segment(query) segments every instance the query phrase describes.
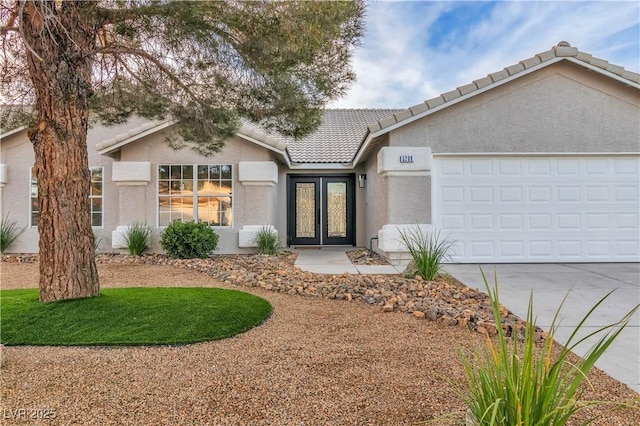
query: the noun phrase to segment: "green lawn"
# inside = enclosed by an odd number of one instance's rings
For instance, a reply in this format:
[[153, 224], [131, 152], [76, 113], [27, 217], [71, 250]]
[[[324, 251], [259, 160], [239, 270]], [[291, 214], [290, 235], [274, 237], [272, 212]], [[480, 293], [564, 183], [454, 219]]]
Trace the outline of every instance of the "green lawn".
[[260, 324], [271, 314], [272, 307], [266, 300], [243, 292], [212, 288], [123, 288], [119, 289], [103, 289], [99, 297], [48, 303], [39, 302], [37, 289], [0, 291], [0, 341], [6, 345], [136, 345], [179, 344], [215, 340], [230, 337], [246, 331]]

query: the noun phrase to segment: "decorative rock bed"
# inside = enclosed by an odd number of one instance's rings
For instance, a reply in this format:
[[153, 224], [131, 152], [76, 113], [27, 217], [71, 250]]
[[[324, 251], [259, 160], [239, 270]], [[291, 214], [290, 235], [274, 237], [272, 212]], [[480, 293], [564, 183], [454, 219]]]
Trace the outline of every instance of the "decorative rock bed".
[[[251, 255], [215, 255], [207, 259], [171, 259], [164, 255], [152, 254], [138, 257], [114, 254], [101, 254], [96, 257], [97, 264], [147, 264], [168, 265], [202, 272], [233, 285], [248, 287], [258, 287], [271, 291], [307, 297], [316, 297], [359, 302], [377, 306], [385, 312], [405, 312], [417, 318], [441, 322], [449, 326], [465, 327], [482, 334], [493, 337], [497, 332], [488, 297], [485, 293], [468, 287], [450, 277], [436, 281], [424, 281], [418, 276], [411, 278], [389, 275], [354, 275], [346, 273], [341, 275], [323, 275], [302, 271], [294, 266], [296, 255], [287, 251], [275, 256]], [[521, 338], [525, 322], [505, 307], [500, 306], [503, 328], [508, 337], [517, 329]], [[6, 255], [1, 257], [1, 262], [38, 262], [38, 255]], [[538, 327], [535, 340], [541, 341], [547, 336]]]

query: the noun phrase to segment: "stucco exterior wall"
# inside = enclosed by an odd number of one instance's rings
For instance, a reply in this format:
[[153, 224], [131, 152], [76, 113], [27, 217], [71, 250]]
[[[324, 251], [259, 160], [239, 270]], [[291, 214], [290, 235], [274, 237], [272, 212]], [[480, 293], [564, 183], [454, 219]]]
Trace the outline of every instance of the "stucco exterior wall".
[[431, 176], [387, 176], [388, 195], [388, 211], [389, 223], [404, 224], [431, 223]]
[[527, 152], [537, 153], [608, 152], [638, 152], [640, 148], [640, 96], [638, 90], [574, 64], [558, 63], [441, 110], [391, 132], [390, 146], [429, 146], [434, 153], [496, 153]]
[[[146, 186], [121, 186], [116, 188], [120, 195], [118, 218], [120, 225], [129, 225], [135, 221], [142, 221], [158, 228], [158, 173], [157, 168], [159, 164], [233, 164], [233, 183], [232, 191], [233, 225], [228, 227], [214, 227], [215, 232], [220, 236], [217, 253], [251, 252], [256, 250], [238, 248], [238, 231], [245, 225], [264, 225], [276, 223], [275, 211], [278, 204], [276, 186], [245, 186], [238, 180], [238, 162], [243, 161], [274, 161], [269, 151], [243, 139], [237, 138], [228, 141], [222, 150], [211, 157], [205, 157], [186, 147], [176, 151], [167, 145], [164, 132], [159, 132], [123, 147], [120, 154], [120, 161], [147, 161], [151, 163], [151, 181]], [[162, 253], [158, 237], [151, 250]], [[281, 235], [284, 229], [276, 226]]]
[[[377, 237], [378, 231], [385, 224], [389, 223], [388, 198], [389, 191], [388, 184], [388, 180], [382, 177], [378, 172], [377, 156], [374, 154], [369, 157], [364, 166], [367, 177], [367, 184], [365, 198], [365, 208], [366, 232], [367, 246], [371, 237]], [[381, 139], [379, 149], [388, 145], [388, 138], [386, 135]], [[376, 244], [374, 241], [371, 247], [376, 248]]]
[[[3, 218], [8, 215], [9, 220], [17, 222], [18, 228], [25, 228], [7, 252], [13, 253], [35, 253], [39, 251], [38, 243], [39, 239], [37, 226], [29, 226], [30, 216], [30, 169], [34, 163], [34, 154], [32, 146], [24, 130], [2, 140], [0, 147], [0, 163], [7, 165], [7, 182], [4, 188], [0, 188], [0, 213]], [[108, 184], [113, 158], [101, 156], [89, 147], [88, 154], [88, 162], [90, 167], [99, 166], [103, 167], [103, 227], [94, 227], [94, 232], [102, 238], [99, 250], [110, 251], [110, 241], [106, 231], [116, 226], [117, 221], [113, 214], [106, 210], [108, 206], [114, 206], [118, 201], [118, 192]], [[97, 126], [89, 130], [89, 136], [98, 132], [105, 132], [105, 127]]]

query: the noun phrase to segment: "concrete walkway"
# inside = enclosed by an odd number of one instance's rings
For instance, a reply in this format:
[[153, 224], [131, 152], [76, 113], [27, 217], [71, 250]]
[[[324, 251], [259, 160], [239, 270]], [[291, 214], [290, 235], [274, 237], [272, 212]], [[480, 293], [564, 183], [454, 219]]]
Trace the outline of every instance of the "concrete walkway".
[[298, 254], [295, 266], [305, 271], [322, 274], [341, 274], [345, 273], [356, 274], [397, 274], [402, 273], [391, 265], [352, 265], [345, 252], [354, 248], [350, 247], [325, 247], [299, 248], [292, 250]]
[[[561, 344], [565, 344], [568, 338], [583, 317], [605, 294], [615, 289], [614, 293], [596, 310], [582, 328], [581, 336], [585, 336], [601, 327], [617, 321], [640, 302], [640, 263], [609, 263], [583, 264], [515, 264], [481, 265], [491, 285], [494, 281], [494, 273], [497, 273], [500, 301], [517, 315], [526, 319], [529, 297], [533, 289], [534, 311], [537, 325], [547, 331], [562, 299], [568, 294], [560, 315], [561, 322], [554, 339]], [[635, 391], [640, 393], [640, 312], [636, 312], [629, 324], [597, 362], [596, 366]], [[455, 264], [444, 268], [453, 276], [470, 287], [485, 290], [479, 265]], [[584, 356], [586, 352], [598, 339], [591, 337], [573, 351], [580, 356]]]

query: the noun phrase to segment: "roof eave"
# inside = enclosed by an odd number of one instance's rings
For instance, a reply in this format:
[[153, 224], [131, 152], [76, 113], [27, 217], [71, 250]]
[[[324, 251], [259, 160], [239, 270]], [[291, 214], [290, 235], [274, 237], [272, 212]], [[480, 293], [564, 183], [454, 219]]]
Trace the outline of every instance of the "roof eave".
[[287, 164], [291, 170], [308, 170], [312, 169], [321, 170], [351, 170], [354, 168], [354, 164], [352, 162], [344, 163], [293, 163]]
[[257, 145], [267, 149], [281, 156], [283, 160], [288, 167], [291, 167], [292, 164], [288, 154], [285, 146], [285, 149], [280, 149], [280, 148], [260, 140], [248, 135], [238, 131], [237, 136]]
[[6, 138], [23, 131], [24, 130], [25, 130], [29, 127], [25, 126], [21, 126], [16, 128], [15, 128], [4, 133], [0, 134], [0, 140]]
[[98, 154], [103, 155], [109, 155], [117, 151], [121, 148], [135, 141], [167, 128], [175, 124], [177, 122], [173, 120], [169, 120], [161, 123], [156, 126], [152, 127], [125, 139], [119, 140], [117, 136], [109, 140], [97, 144], [96, 146]]
[[560, 58], [571, 62], [593, 71], [597, 72], [619, 82], [629, 86], [640, 90], [640, 84], [633, 81], [608, 70], [599, 67], [581, 60], [574, 57], [564, 57]]

